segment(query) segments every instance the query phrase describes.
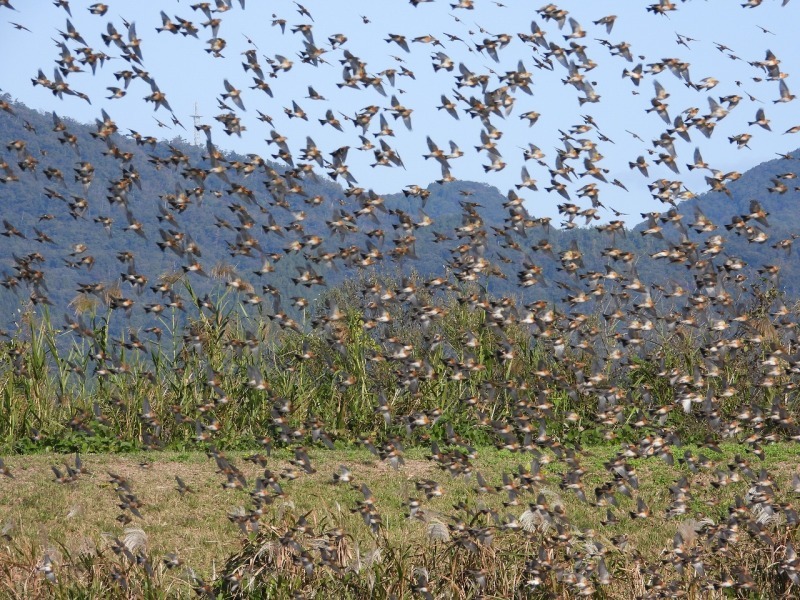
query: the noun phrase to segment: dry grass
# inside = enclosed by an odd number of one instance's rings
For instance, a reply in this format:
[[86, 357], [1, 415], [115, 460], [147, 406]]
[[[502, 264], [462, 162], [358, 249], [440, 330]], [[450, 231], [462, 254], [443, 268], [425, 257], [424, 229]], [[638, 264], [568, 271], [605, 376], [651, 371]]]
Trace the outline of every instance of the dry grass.
[[[241, 549], [245, 538], [227, 514], [251, 504], [246, 491], [224, 489], [214, 461], [200, 453], [162, 453], [129, 455], [84, 455], [83, 462], [91, 473], [80, 475], [76, 483], [55, 483], [51, 467], [74, 461], [74, 456], [48, 455], [19, 456], [5, 459], [15, 478], [0, 478], [0, 526], [14, 524], [8, 533], [13, 541], [3, 541], [5, 557], [14, 556], [11, 547], [37, 564], [27, 564], [27, 577], [44, 578], [35, 570], [46, 552], [52, 559], [57, 577], [70, 577], [63, 564], [74, 564], [75, 557], [107, 554], [115, 539], [125, 539], [125, 526], [116, 520], [120, 512], [108, 471], [128, 479], [131, 489], [142, 502], [142, 519], [135, 518], [128, 527], [142, 529], [146, 540], [146, 552], [157, 562], [167, 553], [175, 553], [201, 577], [213, 581], [228, 558]], [[281, 482], [288, 497], [276, 501], [261, 523], [293, 522], [297, 515], [308, 513], [308, 521], [317, 532], [339, 526], [348, 533], [348, 560], [361, 559], [378, 545], [359, 515], [350, 512], [362, 495], [351, 486], [331, 484], [331, 476], [341, 463], [349, 466], [358, 484], [365, 483], [373, 492], [385, 526], [384, 545], [408, 548], [430, 546], [431, 523], [449, 523], [458, 501], [474, 506], [482, 503], [504, 515], [519, 517], [536, 496], [523, 495], [519, 506], [503, 507], [506, 493], [476, 495], [474, 479], [452, 478], [438, 469], [419, 449], [408, 453], [405, 466], [396, 472], [363, 450], [311, 451], [316, 473]], [[651, 507], [652, 516], [645, 520], [630, 520], [627, 513], [636, 503], [620, 495], [619, 524], [607, 527], [600, 523], [606, 509], [579, 502], [572, 492], [559, 489], [559, 466], [548, 472], [548, 481], [540, 487], [551, 505], [562, 503], [573, 533], [592, 531], [592, 537], [611, 548], [613, 536], [625, 535], [644, 561], [654, 561], [671, 546], [673, 535], [689, 521], [708, 517], [717, 523], [724, 519], [728, 505], [750, 485], [745, 481], [720, 489], [712, 488], [708, 470], [694, 475], [682, 466], [669, 467], [657, 459], [635, 461], [642, 487], [637, 494]], [[503, 472], [513, 472], [525, 457], [487, 448], [480, 451], [475, 465], [491, 485], [501, 485]], [[790, 445], [769, 446], [764, 465], [777, 480], [776, 489], [786, 490], [797, 465]], [[683, 475], [693, 481], [691, 511], [678, 519], [666, 519], [664, 512], [669, 502], [667, 486]], [[592, 499], [592, 487], [607, 479], [602, 465], [615, 451], [609, 447], [587, 450], [581, 461], [586, 470], [587, 495]], [[427, 501], [414, 487], [417, 480], [432, 478], [443, 484], [444, 496]], [[169, 573], [162, 569], [161, 585], [175, 593], [189, 590], [179, 569]], [[425, 520], [406, 518], [406, 502], [411, 496], [423, 500]], [[242, 455], [228, 455], [251, 481], [264, 470], [241, 459]], [[289, 465], [289, 455], [279, 453], [271, 458], [268, 467], [276, 475]], [[744, 448], [729, 446], [722, 457], [714, 456], [716, 465], [723, 466], [736, 454], [743, 454]], [[620, 573], [630, 568], [629, 583], [633, 583], [638, 573], [622, 556], [614, 561]], [[176, 474], [193, 490], [182, 497], [176, 488]], [[630, 586], [607, 594], [622, 598], [633, 591]], [[0, 589], [20, 586], [6, 580]], [[22, 559], [16, 576], [22, 577]]]
[[[5, 523], [14, 522], [14, 540], [35, 543], [44, 549], [56, 543], [74, 553], [105, 545], [106, 534], [121, 537], [124, 527], [116, 519], [119, 514], [118, 499], [108, 475], [109, 471], [128, 479], [132, 490], [143, 501], [142, 518], [130, 524], [144, 529], [150, 542], [149, 550], [164, 553], [177, 551], [200, 570], [211, 573], [216, 559], [237, 548], [236, 529], [227, 519], [224, 507], [247, 501], [245, 492], [222, 489], [213, 463], [200, 453], [184, 455], [166, 453], [149, 455], [94, 455], [81, 457], [91, 474], [81, 475], [75, 483], [57, 484], [50, 466], [57, 465], [63, 473], [63, 462], [74, 462], [74, 456], [50, 455], [30, 455], [6, 461], [13, 466], [14, 480], [5, 479], [0, 490], [0, 518]], [[182, 478], [193, 491], [183, 497], [177, 492], [176, 475]], [[145, 460], [152, 461], [146, 469], [139, 465]], [[248, 469], [243, 467], [252, 476], [256, 469]]]

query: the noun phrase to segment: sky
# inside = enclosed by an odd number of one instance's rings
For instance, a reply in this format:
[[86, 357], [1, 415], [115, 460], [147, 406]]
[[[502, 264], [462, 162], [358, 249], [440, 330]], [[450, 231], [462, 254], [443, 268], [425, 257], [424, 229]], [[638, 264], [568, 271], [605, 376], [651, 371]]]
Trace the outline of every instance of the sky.
[[[540, 189], [519, 191], [533, 216], [555, 216], [562, 196], [544, 191], [551, 179], [547, 168], [524, 159], [522, 149], [533, 142], [545, 153], [547, 166], [553, 167], [560, 134], [584, 122], [584, 114], [593, 117], [605, 142], [594, 132], [574, 136], [596, 140], [608, 181], [618, 179], [627, 189], [599, 182], [602, 203], [624, 213], [631, 224], [640, 220], [639, 213], [665, 208], [651, 197], [646, 184], [659, 177], [682, 181], [695, 194], [708, 190], [702, 175], [685, 168], [697, 146], [710, 166], [722, 171], [743, 170], [800, 147], [800, 135], [782, 133], [800, 122], [799, 100], [778, 104], [779, 84], [751, 62], [764, 60], [768, 49], [778, 57], [790, 91], [800, 94], [797, 80], [800, 52], [795, 30], [800, 18], [800, 1], [767, 0], [752, 10], [730, 0], [676, 2], [677, 10], [663, 17], [645, 10], [651, 2], [580, 0], [557, 2], [587, 33], [576, 40], [598, 66], [585, 74], [601, 98], [597, 103], [578, 104], [579, 90], [561, 82], [569, 74], [554, 60], [554, 71], [535, 68], [534, 59], [544, 60], [543, 52], [517, 38], [517, 33], [529, 34], [534, 21], [551, 41], [564, 48], [572, 31], [569, 21], [562, 28], [538, 15], [539, 2], [474, 0], [474, 10], [454, 9], [443, 0], [413, 6], [405, 0], [335, 2], [307, 0], [303, 3], [313, 18], [299, 13], [297, 4], [288, 0], [264, 2], [249, 0], [244, 11], [237, 0], [221, 17], [219, 36], [227, 42], [220, 58], [205, 51], [212, 33], [201, 25], [207, 18], [187, 2], [113, 0], [105, 16], [91, 14], [86, 3], [71, 2], [72, 22], [90, 47], [113, 56], [96, 72], [73, 73], [66, 79], [72, 88], [90, 95], [91, 105], [75, 96], [55, 97], [46, 89], [30, 84], [40, 67], [51, 79], [68, 14], [49, 0], [16, 0], [16, 11], [0, 7], [0, 51], [6, 59], [0, 74], [0, 89], [28, 106], [91, 123], [104, 108], [124, 133], [128, 128], [157, 138], [194, 140], [193, 119], [212, 126], [214, 143], [221, 149], [270, 157], [277, 150], [265, 142], [271, 127], [257, 119], [257, 110], [272, 117], [275, 130], [288, 138], [291, 151], [296, 157], [310, 135], [325, 154], [345, 145], [351, 147], [347, 162], [359, 185], [381, 194], [397, 192], [411, 184], [426, 186], [442, 176], [435, 160], [425, 160], [427, 136], [445, 150], [452, 139], [466, 154], [451, 163], [455, 178], [485, 182], [505, 193], [519, 182], [524, 163]], [[461, 110], [457, 121], [438, 108], [442, 94], [453, 100], [459, 62], [477, 74], [490, 74], [490, 89], [502, 85], [496, 77], [516, 68], [519, 61], [533, 74], [532, 96], [517, 88], [511, 113], [491, 121], [503, 133], [497, 144], [506, 168], [486, 173], [487, 153], [476, 153], [483, 125]], [[719, 124], [710, 140], [693, 130], [690, 141], [676, 140], [680, 175], [653, 164], [652, 143], [668, 126], [654, 113], [648, 113], [656, 79], [668, 93], [670, 120], [691, 106], [709, 112], [708, 97], [743, 96], [742, 102]], [[100, 38], [109, 22], [125, 35], [123, 21], [135, 22], [143, 53], [143, 67], [155, 80], [186, 130], [172, 124], [170, 113], [142, 100], [152, 91], [143, 80], [132, 81], [123, 99], [107, 99], [109, 86], [122, 87], [113, 74], [128, 67], [113, 44], [107, 48]], [[385, 111], [395, 136], [384, 138], [403, 160], [404, 168], [375, 166], [373, 151], [358, 151], [361, 130], [343, 119], [372, 104], [388, 110], [391, 96], [412, 110], [412, 131]], [[340, 88], [344, 48], [366, 63], [369, 74], [406, 67], [415, 78], [397, 76], [394, 86], [384, 80], [385, 97], [373, 89]], [[641, 62], [645, 65], [668, 58], [690, 63], [691, 82], [698, 83], [710, 76], [720, 81], [713, 89], [694, 89], [668, 71], [646, 76], [638, 88], [621, 73]], [[295, 61], [291, 69], [267, 80], [275, 97], [250, 88], [253, 76], [242, 68], [244, 50], [255, 49], [265, 74], [271, 71], [267, 60], [281, 55]], [[245, 110], [235, 109], [246, 128], [241, 137], [226, 135], [214, 117], [224, 112], [218, 105], [225, 78], [240, 91]], [[327, 51], [318, 67], [300, 62], [304, 36], [290, 30], [300, 24], [311, 24], [315, 44]], [[161, 8], [174, 21], [176, 15], [199, 27], [198, 38], [155, 31], [161, 24]], [[476, 46], [502, 32], [514, 37], [495, 60]], [[432, 53], [443, 51], [457, 66], [453, 72], [433, 71]], [[607, 44], [630, 43], [634, 61], [610, 54]], [[343, 133], [319, 122], [329, 108], [342, 121]], [[641, 154], [652, 165], [646, 178], [628, 165]], [[742, 133], [754, 134], [747, 148], [739, 149], [727, 138]], [[751, 124], [759, 108], [765, 110], [772, 132]], [[308, 115], [309, 121], [286, 117], [294, 99]], [[612, 31], [591, 23], [607, 15], [618, 15]], [[349, 38], [343, 46], [333, 50], [327, 38], [340, 32]], [[410, 53], [386, 38], [401, 33], [409, 39]], [[444, 47], [410, 41], [425, 34], [435, 36]], [[532, 127], [519, 117], [530, 110], [542, 115]], [[378, 116], [366, 136], [377, 145]], [[479, 88], [461, 88], [462, 95], [481, 97]], [[309, 84], [326, 99], [307, 99]], [[569, 185], [573, 191], [590, 181], [584, 177]], [[604, 221], [615, 218], [610, 211], [600, 211]], [[72, 55], [83, 44], [68, 42]], [[285, 33], [273, 20], [286, 19]], [[587, 206], [571, 191], [571, 201]], [[692, 40], [678, 45], [678, 34]], [[715, 44], [730, 48], [721, 53]]]

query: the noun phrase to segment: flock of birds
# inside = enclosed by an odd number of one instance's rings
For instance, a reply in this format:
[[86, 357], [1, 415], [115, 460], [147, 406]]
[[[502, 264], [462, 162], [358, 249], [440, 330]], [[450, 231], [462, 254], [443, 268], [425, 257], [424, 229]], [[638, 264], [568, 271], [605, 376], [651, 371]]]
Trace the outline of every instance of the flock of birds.
[[[476, 348], [486, 334], [495, 340], [498, 360], [510, 364], [520, 352], [505, 331], [522, 326], [572, 377], [563, 377], [542, 364], [536, 380], [479, 380], [486, 367], [475, 355], [444, 354], [447, 378], [480, 381], [464, 406], [504, 449], [533, 456], [531, 468], [503, 474], [501, 485], [490, 485], [474, 466], [475, 450], [447, 425], [442, 447], [433, 442], [430, 459], [453, 477], [473, 477], [477, 493], [505, 493], [507, 512], [463, 506], [448, 526], [451, 543], [468, 551], [491, 544], [496, 531], [524, 530], [512, 507], [528, 504], [528, 513], [553, 527], [547, 543], [562, 548], [578, 543], [566, 514], [537, 491], [545, 479], [539, 468], [551, 460], [565, 463], [560, 487], [607, 512], [603, 523], [652, 518], [630, 460], [646, 456], [681, 463], [691, 472], [669, 487], [668, 519], [689, 515], [693, 473], [705, 472], [715, 488], [746, 480], [751, 486], [720, 524], [705, 524], [698, 533], [715, 552], [722, 552], [745, 531], [771, 544], [770, 532], [756, 514], [781, 515], [790, 526], [799, 523], [795, 508], [778, 498], [778, 483], [766, 472], [739, 456], [730, 466], [687, 451], [673, 459], [680, 441], [669, 421], [674, 412], [692, 414], [708, 423], [707, 449], [717, 453], [719, 440], [741, 440], [758, 462], [767, 443], [800, 439], [800, 427], [792, 407], [800, 361], [795, 314], [778, 300], [764, 319], [747, 312], [750, 283], [745, 262], [727, 252], [724, 231], [790, 256], [795, 235], [776, 241], [769, 236], [769, 215], [757, 198], [727, 223], [713, 223], [698, 207], [690, 224], [677, 205], [696, 196], [682, 181], [661, 177], [647, 184], [654, 199], [666, 205], [664, 211], [646, 213], [641, 236], [651, 236], [663, 245], [651, 258], [684, 267], [686, 283], [643, 283], [634, 265], [643, 258], [616, 246], [626, 233], [623, 214], [600, 200], [609, 187], [626, 188], [603, 164], [602, 146], [612, 142], [589, 113], [563, 132], [553, 157], [530, 142], [519, 181], [503, 203], [507, 215], [502, 227], [487, 227], [469, 191], [452, 210], [462, 215], [454, 231], [434, 231], [435, 243], [450, 243], [451, 258], [442, 272], [419, 281], [406, 277], [394, 287], [377, 284], [363, 290], [365, 328], [382, 349], [372, 358], [393, 363], [399, 393], [417, 394], [437, 374], [430, 357], [447, 343], [434, 325], [445, 315], [436, 295], [505, 275], [497, 262], [522, 265], [516, 276], [521, 293], [531, 294], [544, 284], [542, 260], [557, 262], [563, 303], [493, 298], [479, 290], [460, 294], [459, 302], [486, 315], [484, 333], [466, 332], [465, 347]], [[431, 188], [407, 185], [404, 196], [418, 204], [416, 213], [387, 208], [381, 195], [360, 186], [347, 161], [352, 149], [373, 154], [372, 167], [405, 168], [391, 141], [399, 123], [411, 132], [414, 108], [404, 105], [398, 81], [416, 76], [399, 56], [396, 67], [375, 73], [349, 49], [345, 33], [316, 39], [314, 14], [295, 1], [296, 15], [274, 16], [271, 25], [300, 39], [297, 55], [264, 55], [250, 38], [240, 66], [253, 85], [237, 88], [233, 71], [220, 85], [218, 125], [198, 125], [206, 140], [200, 164], [174, 145], [166, 155], [146, 154], [150, 166], [179, 172], [187, 186], [161, 196], [156, 232], [135, 216], [142, 176], [133, 164], [136, 154], [120, 148], [120, 129], [104, 109], [91, 136], [118, 168], [116, 179], [95, 182], [95, 166], [79, 157], [69, 174], [30, 152], [24, 140], [5, 140], [0, 182], [9, 191], [41, 172], [48, 180], [42, 191], [75, 222], [104, 228], [109, 236], [136, 236], [175, 256], [188, 279], [208, 275], [188, 217], [208, 195], [235, 214], [235, 221], [215, 217], [233, 258], [253, 261], [260, 286], [232, 271], [225, 280], [247, 306], [273, 303], [267, 315], [278, 328], [302, 331], [309, 325], [341, 353], [348, 351], [343, 312], [331, 302], [311, 324], [296, 321], [281, 303], [304, 309], [314, 300], [302, 294], [286, 299], [268, 280], [284, 256], [304, 259], [293, 284], [314, 292], [325, 285], [325, 268], [380, 269], [391, 262], [414, 265], [418, 233], [437, 224], [425, 211]], [[514, 113], [521, 94], [533, 95], [538, 71], [561, 71], [565, 90], [575, 89], [582, 113], [602, 99], [589, 73], [598, 66], [584, 42], [595, 34], [612, 59], [621, 62], [635, 94], [653, 93], [643, 118], [663, 119], [663, 133], [648, 142], [632, 132], [646, 148], [628, 167], [648, 179], [652, 170], [682, 172], [675, 142], [710, 138], [728, 114], [757, 102], [740, 81], [723, 97], [711, 91], [723, 83], [713, 77], [693, 80], [688, 62], [671, 57], [646, 63], [626, 41], [611, 42], [616, 16], [581, 23], [553, 3], [539, 9], [526, 31], [496, 34], [471, 31], [460, 15], [473, 8], [473, 0], [452, 3], [454, 23], [465, 33], [413, 37], [391, 32], [375, 42], [406, 53], [430, 46], [432, 69], [448, 83], [439, 107], [446, 119], [480, 121], [481, 133], [473, 150], [485, 157], [486, 174], [505, 169], [499, 123]], [[255, 531], [269, 504], [287, 495], [280, 482], [316, 472], [303, 443], [333, 447], [330, 426], [312, 417], [298, 427], [288, 398], [268, 398], [269, 384], [256, 369], [246, 373], [247, 384], [273, 403], [273, 438], [295, 445], [293, 465], [277, 475], [269, 470], [270, 437], [250, 460], [266, 469], [253, 483], [213, 443], [220, 426], [213, 408], [230, 402], [220, 374], [208, 367], [208, 402], [193, 415], [173, 414], [178, 423], [185, 422], [208, 447], [227, 488], [251, 489], [252, 508], [230, 514], [244, 532]], [[147, 70], [147, 45], [132, 21], [107, 19], [109, 6], [100, 2], [88, 8], [104, 29], [99, 47], [91, 47], [72, 23], [72, 8], [67, 0], [53, 2], [65, 12], [52, 79], [43, 67], [31, 81], [56, 97], [93, 100], [71, 82], [76, 73], [102, 74], [109, 64], [121, 64], [106, 98], [112, 101], [136, 92], [173, 126], [183, 128], [162, 87]], [[298, 61], [316, 68], [342, 67], [340, 87], [369, 98], [364, 108], [346, 114], [324, 109], [316, 121], [296, 100], [282, 110], [287, 118], [308, 121], [310, 129], [352, 133], [352, 144], [325, 151], [309, 136], [297, 152], [269, 114], [258, 110], [272, 154], [232, 160], [212, 141], [214, 132], [242, 136], [242, 114], [266, 105]], [[589, 491], [585, 485], [580, 449], [547, 434], [555, 390], [596, 407], [595, 420], [613, 440], [614, 428], [626, 422], [643, 433], [638, 443], [625, 444], [607, 466], [607, 481]], [[167, 310], [192, 308], [171, 282], [141, 271], [132, 250], [116, 254], [125, 271], [118, 282], [89, 281], [76, 290], [122, 311], [157, 317]], [[608, 239], [604, 271], [588, 270], [577, 242], [559, 251], [550, 243], [551, 219], [531, 216], [520, 191], [538, 192], [538, 170], [550, 178], [542, 193], [558, 194], [564, 229], [593, 225]], [[196, 38], [210, 34], [204, 52], [224, 59], [224, 14], [237, 8], [232, 0], [193, 3], [181, 17], [162, 12], [157, 35]], [[158, 324], [129, 333], [104, 352], [82, 317], [66, 315], [64, 328], [94, 345], [91, 370], [77, 375], [101, 377], [129, 371], [121, 350], [142, 350], [162, 339]], [[0, 283], [38, 305], [49, 304], [44, 254], [34, 251], [14, 258]], [[726, 382], [725, 362], [755, 347], [764, 353], [752, 372], [754, 396], [732, 419], [723, 414], [722, 403], [740, 392]], [[650, 342], [651, 332], [664, 329], [684, 339], [703, 332], [702, 365], [690, 372], [665, 366], [664, 350]], [[658, 366], [672, 388], [672, 401], [660, 406], [647, 388], [634, 398], [608, 375], [628, 371], [644, 360]], [[601, 550], [557, 574], [572, 593], [586, 595], [613, 581]], [[769, 50], [750, 64], [755, 82], [775, 92], [769, 104], [779, 107], [794, 100], [779, 58]], [[326, 546], [303, 548], [295, 538], [311, 528], [299, 518], [282, 540], [308, 572], [321, 567], [344, 573]], [[52, 246], [61, 215], [43, 214], [31, 232], [6, 211], [1, 235]], [[428, 429], [443, 417], [439, 409], [398, 416], [384, 390], [376, 394], [375, 411], [388, 425], [402, 423], [408, 431]], [[447, 55], [456, 44], [496, 62], [513, 48], [525, 54], [512, 71], [475, 70]], [[342, 465], [332, 481], [353, 485], [364, 495], [354, 509], [374, 533], [381, 530], [380, 501]], [[455, 143], [438, 144], [428, 135], [426, 159], [440, 164], [442, 176], [437, 183], [458, 185], [451, 166], [466, 153]], [[678, 533], [666, 562], [702, 578], [707, 571], [701, 546], [688, 547]], [[728, 185], [741, 175], [707, 165], [698, 146], [686, 168], [704, 173], [709, 190], [731, 195]], [[146, 508], [122, 476], [109, 474], [120, 500], [120, 523], [139, 519]], [[396, 315], [409, 310], [424, 332], [422, 347], [387, 335]], [[725, 577], [708, 577], [708, 589], [752, 590], [753, 579], [743, 567], [731, 564]], [[138, 409], [144, 447], [160, 448], [160, 419], [146, 399]], [[398, 468], [403, 465], [403, 439], [361, 440], [380, 459]], [[771, 131], [768, 105], [755, 109], [747, 131], [728, 138], [734, 148], [746, 147], [754, 135]], [[339, 204], [304, 192], [304, 182], [326, 177], [344, 186]], [[670, 107], [667, 76], [705, 97], [698, 106]], [[534, 589], [554, 567], [545, 546], [527, 564], [526, 583]], [[76, 240], [63, 259], [66, 268], [91, 271], [95, 258], [87, 244]], [[664, 580], [654, 566], [647, 585], [650, 596], [670, 597], [680, 591], [680, 579]], [[495, 420], [479, 409], [503, 393], [513, 403], [513, 418]], [[779, 559], [781, 572], [800, 586], [800, 563], [789, 542]], [[53, 112], [52, 132], [62, 145], [81, 150], [71, 126]], [[74, 464], [53, 468], [56, 483], [70, 484], [87, 471], [77, 456]], [[334, 204], [325, 236], [307, 232], [304, 220]], [[793, 187], [792, 155], [786, 155], [787, 170], [763, 193], [784, 195]], [[76, 415], [68, 427], [79, 431], [107, 418], [96, 402], [93, 410]], [[86, 196], [103, 184], [111, 213], [98, 214]], [[419, 480], [416, 490], [428, 500], [444, 494], [439, 481]], [[660, 19], [679, 9], [677, 3], [663, 0], [643, 7]], [[160, 301], [143, 304], [122, 292], [124, 283], [139, 294], [149, 287]], [[129, 131], [139, 153], [156, 146], [156, 138]], [[233, 350], [256, 349], [264, 342], [255, 335], [229, 343]], [[187, 326], [183, 344], [202, 354], [201, 334]], [[418, 571], [414, 592], [432, 599], [431, 582]], [[620, 494], [636, 499], [629, 516], [615, 511]], [[409, 517], [425, 519], [424, 500], [410, 499]], [[529, 109], [513, 127], [533, 127], [541, 115]], [[614, 333], [593, 324], [585, 307], [605, 306], [599, 320]], [[750, 265], [777, 284], [778, 265]], [[219, 309], [207, 295], [193, 308], [211, 315]], [[213, 597], [210, 585], [192, 575], [197, 592]], [[325, 96], [309, 84], [307, 101], [325, 103]], [[55, 581], [52, 561], [45, 556], [40, 571]], [[715, 45], [728, 60], [743, 61], [730, 47]], [[282, 253], [264, 250], [277, 236], [285, 243]], [[488, 574], [476, 570], [473, 584], [482, 591]], [[0, 0], [0, 14], [15, 14], [10, 0]], [[0, 460], [0, 475], [13, 480], [13, 470]], [[677, 35], [677, 44], [691, 50], [692, 37]], [[193, 490], [178, 477], [176, 490], [183, 496]], [[15, 116], [14, 104], [0, 99], [0, 109]], [[390, 98], [386, 107], [373, 104], [374, 93]], [[612, 211], [616, 218], [598, 225], [603, 210]], [[181, 559], [171, 554], [164, 563], [177, 568]], [[740, 6], [755, 9], [763, 0], [747, 0]], [[138, 559], [117, 539], [118, 552]], [[343, 375], [342, 386], [355, 384], [354, 375]], [[427, 0], [410, 0], [421, 13]], [[557, 416], [577, 422], [577, 412]], [[491, 240], [503, 253], [488, 252]]]

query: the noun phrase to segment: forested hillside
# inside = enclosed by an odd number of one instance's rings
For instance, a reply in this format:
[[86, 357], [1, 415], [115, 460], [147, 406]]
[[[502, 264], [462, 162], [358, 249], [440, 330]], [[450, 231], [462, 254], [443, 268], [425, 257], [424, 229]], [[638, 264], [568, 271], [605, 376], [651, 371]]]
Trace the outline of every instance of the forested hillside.
[[[82, 124], [11, 103], [11, 112], [0, 112], [0, 155], [6, 165], [0, 195], [4, 227], [0, 260], [3, 282], [0, 322], [8, 325], [25, 304], [52, 302], [51, 312], [103, 310], [110, 294], [135, 301], [130, 316], [137, 324], [145, 306], [185, 302], [186, 289], [176, 285], [168, 295], [156, 290], [161, 280], [176, 281], [196, 262], [209, 277], [189, 272], [188, 280], [197, 296], [224, 291], [226, 282], [242, 281], [252, 303], [274, 310], [271, 290], [278, 289], [283, 297], [317, 297], [329, 287], [361, 273], [430, 275], [445, 265], [458, 272], [458, 245], [477, 230], [484, 236], [484, 256], [491, 266], [473, 279], [494, 295], [512, 295], [524, 302], [540, 299], [561, 302], [564, 287], [572, 294], [581, 294], [581, 284], [562, 271], [559, 253], [577, 242], [588, 270], [603, 273], [629, 251], [638, 257], [636, 264], [641, 281], [687, 285], [689, 275], [683, 264], [665, 255], [660, 261], [641, 258], [681, 246], [680, 229], [669, 226], [668, 204], [654, 222], [664, 230], [647, 236], [648, 221], [627, 232], [578, 216], [566, 229], [523, 211], [515, 234], [507, 232], [512, 198], [485, 184], [459, 180], [378, 198], [371, 190], [343, 189], [314, 162], [314, 173], [298, 178], [270, 158], [279, 158], [277, 143], [248, 156], [222, 153], [212, 145], [194, 146], [179, 138], [169, 142], [143, 138], [132, 131], [117, 131], [114, 122]], [[789, 251], [796, 228], [798, 191], [791, 180], [778, 177], [794, 170], [794, 161], [781, 158], [751, 168], [723, 192], [706, 193], [677, 206], [688, 241], [700, 241], [699, 209], [724, 239], [717, 267], [730, 276], [745, 275], [753, 282], [765, 277], [793, 299], [800, 293], [800, 264]], [[735, 225], [739, 215], [750, 215], [750, 200], [758, 200], [767, 214], [766, 223], [756, 223], [760, 236]], [[30, 288], [20, 276], [19, 263], [28, 255], [35, 269], [46, 273], [46, 286]], [[521, 274], [532, 265], [544, 287], [519, 288]], [[144, 275], [147, 284], [135, 285], [120, 275]], [[763, 265], [779, 267], [780, 274], [755, 271]], [[315, 266], [311, 274], [303, 266], [307, 256]], [[768, 190], [784, 180], [787, 191]], [[133, 254], [134, 262], [122, 262], [125, 253]], [[192, 241], [198, 253], [185, 252]]]

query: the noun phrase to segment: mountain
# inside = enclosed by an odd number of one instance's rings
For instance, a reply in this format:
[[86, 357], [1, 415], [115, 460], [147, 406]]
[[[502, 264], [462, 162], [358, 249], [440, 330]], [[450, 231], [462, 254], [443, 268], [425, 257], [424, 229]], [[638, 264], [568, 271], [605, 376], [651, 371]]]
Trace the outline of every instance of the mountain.
[[[643, 235], [648, 221], [627, 232], [604, 233], [595, 228], [558, 229], [515, 208], [495, 187], [466, 181], [430, 185], [426, 190], [382, 196], [346, 189], [325, 177], [297, 174], [268, 158], [280, 159], [275, 145], [265, 158], [218, 152], [213, 146], [196, 147], [180, 139], [157, 142], [122, 134], [111, 121], [82, 124], [11, 103], [12, 113], [0, 111], [0, 155], [5, 173], [0, 179], [0, 208], [5, 225], [0, 242], [0, 324], [12, 325], [19, 309], [33, 301], [52, 303], [51, 313], [91, 311], [104, 315], [111, 298], [133, 302], [130, 325], [139, 326], [149, 318], [144, 310], [190, 298], [180, 281], [189, 281], [193, 294], [225, 293], [226, 286], [272, 311], [274, 296], [315, 298], [331, 287], [362, 273], [377, 276], [417, 273], [423, 277], [448, 273], [452, 283], [477, 281], [493, 294], [516, 297], [521, 303], [541, 299], [555, 302], [593, 288], [609, 262], [615, 268], [631, 264], [609, 258], [609, 247], [636, 257], [634, 274], [645, 283], [691, 285], [691, 274], [682, 261], [644, 259], [648, 255], [697, 243], [697, 260], [713, 259], [711, 269], [732, 277], [744, 274], [752, 281], [771, 274], [756, 272], [765, 265], [780, 267], [780, 278], [771, 278], [791, 299], [800, 296], [800, 261], [775, 245], [796, 233], [798, 192], [786, 176], [794, 162], [781, 159], [758, 165], [727, 185], [728, 192], [707, 193], [678, 205], [686, 239], [665, 212], [655, 219], [664, 236]], [[583, 266], [572, 276], [558, 253], [577, 246], [583, 254]], [[519, 287], [525, 260], [541, 269], [537, 285]], [[698, 207], [718, 230], [699, 234], [691, 229]], [[751, 216], [751, 200], [757, 200], [767, 213], [768, 227]], [[171, 296], [151, 288], [176, 280]], [[776, 180], [787, 183], [786, 193], [769, 193]], [[717, 234], [724, 237], [724, 245], [706, 243]], [[132, 253], [134, 262], [120, 262], [120, 253]], [[196, 262], [208, 278], [189, 270]], [[514, 214], [522, 225], [511, 230]], [[44, 285], [31, 284], [42, 273]], [[742, 226], [725, 229], [738, 218]], [[769, 237], [759, 244], [760, 230]], [[737, 258], [748, 264], [738, 270]], [[313, 283], [321, 275], [326, 285]], [[595, 310], [590, 301], [582, 309]]]

